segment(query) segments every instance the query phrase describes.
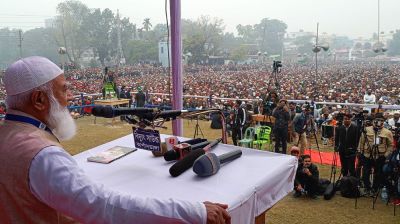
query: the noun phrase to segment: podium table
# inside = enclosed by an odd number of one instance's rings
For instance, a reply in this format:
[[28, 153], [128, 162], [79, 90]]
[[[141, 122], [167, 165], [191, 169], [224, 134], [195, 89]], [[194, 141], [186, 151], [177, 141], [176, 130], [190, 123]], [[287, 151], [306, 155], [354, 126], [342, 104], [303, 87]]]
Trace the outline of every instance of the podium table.
[[256, 115], [252, 115], [251, 120], [252, 118], [252, 123], [255, 124], [257, 123], [255, 122], [267, 122], [273, 124], [275, 123], [275, 117], [271, 116], [264, 115], [258, 114], [254, 114]]
[[[292, 191], [297, 167], [297, 159], [291, 156], [221, 144], [210, 151], [220, 155], [235, 149], [240, 149], [244, 152], [241, 157], [229, 163], [223, 164], [218, 173], [209, 177], [198, 177], [191, 169], [176, 177], [169, 176], [169, 168], [174, 164], [165, 161], [163, 157], [154, 157], [150, 151], [140, 149], [109, 164], [86, 162], [88, 157], [117, 145], [121, 146], [134, 147], [134, 140], [132, 134], [126, 136], [96, 147], [73, 156], [79, 165], [92, 180], [109, 188], [126, 194], [163, 199], [171, 198], [190, 201], [208, 201], [229, 204], [228, 211], [232, 217], [232, 224], [244, 224], [265, 223], [265, 212], [285, 196]], [[169, 136], [161, 135], [162, 140]]]
[[108, 99], [104, 100], [95, 100], [94, 103], [95, 105], [110, 106], [116, 106], [121, 105], [128, 104], [130, 100], [128, 99]]

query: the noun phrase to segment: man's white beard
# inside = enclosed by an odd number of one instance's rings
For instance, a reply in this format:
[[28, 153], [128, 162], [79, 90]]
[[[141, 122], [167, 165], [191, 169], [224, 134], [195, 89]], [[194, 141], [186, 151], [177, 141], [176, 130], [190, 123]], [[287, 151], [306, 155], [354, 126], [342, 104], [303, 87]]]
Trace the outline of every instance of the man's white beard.
[[61, 141], [68, 140], [72, 138], [76, 133], [76, 125], [67, 108], [66, 107], [62, 107], [53, 95], [53, 93], [49, 94], [50, 108], [49, 116], [48, 116], [47, 120], [49, 128], [50, 128], [55, 136]]

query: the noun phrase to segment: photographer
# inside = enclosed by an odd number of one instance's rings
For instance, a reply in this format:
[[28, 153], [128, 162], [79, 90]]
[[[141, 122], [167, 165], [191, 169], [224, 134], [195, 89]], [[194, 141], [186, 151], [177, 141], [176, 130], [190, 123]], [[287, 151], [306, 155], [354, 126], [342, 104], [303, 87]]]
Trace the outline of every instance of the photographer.
[[273, 131], [274, 133], [276, 143], [275, 144], [275, 152], [279, 154], [279, 147], [281, 144], [282, 148], [282, 154], [286, 154], [287, 145], [288, 129], [289, 120], [290, 120], [289, 110], [287, 106], [287, 102], [285, 99], [281, 99], [278, 104], [278, 105], [273, 111], [272, 116], [275, 117], [275, 122]]
[[294, 143], [298, 145], [300, 142], [300, 154], [303, 155], [304, 151], [307, 146], [307, 140], [306, 135], [307, 125], [310, 125], [311, 121], [312, 118], [310, 114], [311, 110], [309, 106], [310, 105], [308, 105], [304, 107], [303, 112], [296, 114], [293, 120], [293, 125], [295, 133]]
[[263, 99], [263, 115], [272, 115], [272, 112], [275, 108], [276, 107], [279, 100], [278, 96], [276, 92], [272, 90], [268, 95], [267, 97]]
[[357, 126], [351, 122], [352, 114], [347, 113], [343, 115], [343, 125], [339, 126], [336, 130], [335, 143], [335, 151], [339, 152], [340, 159], [342, 167], [342, 175], [345, 176], [349, 175], [351, 176], [355, 176], [355, 161], [357, 146], [358, 140], [357, 142], [358, 133]]
[[314, 199], [316, 199], [319, 186], [319, 174], [318, 167], [311, 163], [311, 157], [308, 155], [303, 155], [302, 158], [303, 158], [302, 163], [299, 164], [296, 174], [295, 181], [295, 186], [294, 188], [295, 192], [294, 197], [299, 197], [304, 193], [308, 196]]
[[[363, 172], [362, 179], [367, 192], [372, 190], [376, 192], [378, 188], [382, 187], [383, 182], [383, 178], [382, 169], [386, 159], [393, 150], [393, 136], [391, 132], [387, 129], [383, 127], [384, 123], [383, 115], [377, 114], [374, 121], [372, 126], [366, 127], [360, 139], [359, 147], [359, 151], [361, 154], [361, 160], [363, 167]], [[371, 190], [370, 176], [372, 166], [374, 168], [374, 172], [373, 185]]]

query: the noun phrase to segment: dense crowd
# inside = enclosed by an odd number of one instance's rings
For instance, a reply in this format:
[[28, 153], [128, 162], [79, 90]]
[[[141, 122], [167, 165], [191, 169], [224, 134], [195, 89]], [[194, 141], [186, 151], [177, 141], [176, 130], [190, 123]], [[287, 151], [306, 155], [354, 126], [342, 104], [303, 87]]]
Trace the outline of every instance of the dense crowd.
[[[272, 70], [269, 66], [251, 65], [193, 66], [184, 66], [184, 95], [190, 95], [210, 97], [253, 99], [261, 98], [272, 89], [278, 91], [280, 97], [288, 99], [307, 100], [334, 102], [344, 102], [363, 103], [363, 97], [367, 90], [371, 90], [377, 100], [382, 99], [384, 104], [399, 104], [400, 84], [399, 74], [400, 70], [400, 65], [387, 63], [347, 62], [349, 63], [321, 64], [316, 75], [313, 64], [303, 65], [284, 65], [280, 73], [272, 74]], [[118, 86], [124, 86], [135, 92], [138, 87], [142, 87], [145, 93], [169, 93], [173, 91], [170, 83], [171, 77], [166, 68], [145, 64], [109, 69], [109, 74], [113, 75]], [[103, 85], [104, 72], [103, 68], [89, 68], [85, 69], [74, 69], [66, 71], [66, 76], [69, 81], [71, 90], [74, 95], [81, 93], [100, 93]], [[207, 98], [185, 98], [185, 106], [207, 106]], [[169, 100], [168, 96], [163, 97], [154, 95], [147, 100], [151, 103], [159, 103], [163, 100]], [[0, 83], [0, 100], [5, 98], [4, 86]], [[278, 89], [276, 83], [280, 84]]]

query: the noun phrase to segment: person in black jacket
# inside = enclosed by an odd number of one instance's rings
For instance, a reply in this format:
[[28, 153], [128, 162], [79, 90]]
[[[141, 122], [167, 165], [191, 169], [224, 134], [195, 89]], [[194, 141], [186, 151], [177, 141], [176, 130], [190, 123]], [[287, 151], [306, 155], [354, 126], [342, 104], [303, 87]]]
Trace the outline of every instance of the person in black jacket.
[[346, 113], [343, 117], [343, 125], [339, 126], [336, 130], [335, 141], [335, 150], [339, 152], [340, 159], [342, 167], [341, 171], [343, 176], [351, 175], [349, 176], [355, 176], [355, 161], [358, 142], [357, 138], [358, 134], [358, 130], [356, 125], [351, 122], [352, 114]]
[[243, 135], [244, 129], [246, 122], [246, 117], [247, 117], [245, 108], [243, 107], [241, 107], [242, 101], [240, 100], [236, 100], [236, 103], [233, 110], [231, 123], [232, 127], [232, 138], [234, 145], [237, 145], [239, 139], [240, 140], [241, 140]]
[[145, 97], [146, 99], [145, 95], [142, 90], [142, 87], [139, 86], [137, 89], [138, 91], [135, 96], [136, 107], [144, 107], [145, 105]]
[[316, 200], [319, 187], [319, 171], [317, 166], [311, 163], [311, 156], [306, 154], [302, 156], [302, 163], [299, 164], [296, 174], [295, 180], [295, 184], [294, 188], [295, 192], [294, 197], [300, 197], [303, 193], [310, 197]]
[[273, 132], [274, 130], [275, 139], [276, 143], [275, 144], [275, 152], [279, 154], [279, 148], [281, 145], [282, 149], [282, 154], [286, 154], [287, 145], [288, 131], [288, 127], [290, 119], [289, 108], [288, 110], [287, 104], [286, 106], [287, 102], [285, 99], [280, 99], [278, 105], [273, 111], [272, 116], [275, 117], [275, 122]]

